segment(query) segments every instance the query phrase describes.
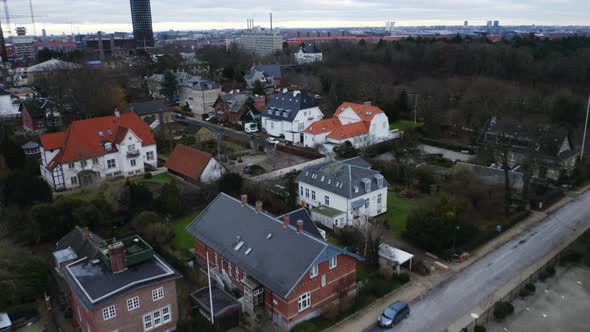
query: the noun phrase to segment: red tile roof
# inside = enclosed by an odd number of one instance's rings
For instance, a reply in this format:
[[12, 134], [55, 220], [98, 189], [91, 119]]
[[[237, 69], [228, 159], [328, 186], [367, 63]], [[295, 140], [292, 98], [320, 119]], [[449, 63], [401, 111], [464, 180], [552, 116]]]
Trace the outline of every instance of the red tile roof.
[[[122, 136], [130, 129], [141, 139], [143, 146], [156, 144], [154, 137], [148, 125], [138, 116], [134, 113], [126, 113], [119, 116], [108, 116], [78, 121], [74, 121], [66, 131], [58, 133], [54, 133], [41, 135], [41, 142], [44, 149], [47, 150], [62, 149], [61, 156], [58, 161], [55, 157], [53, 161], [61, 163], [89, 159], [105, 155], [104, 143], [109, 142], [119, 144]], [[98, 133], [102, 131], [103, 137]]]
[[195, 180], [200, 180], [200, 177], [212, 157], [211, 154], [181, 144], [177, 144], [164, 166], [170, 170], [181, 174]]
[[362, 121], [366, 121], [371, 122], [375, 115], [381, 113], [385, 112], [378, 107], [370, 105], [352, 103], [348, 102], [344, 102], [344, 103], [340, 105], [334, 115], [334, 116], [338, 116], [347, 108], [352, 108], [355, 113], [360, 117]]
[[369, 133], [369, 122], [357, 122], [341, 126], [335, 129], [331, 134], [326, 137], [330, 139], [341, 140], [347, 139]]
[[328, 133], [332, 131], [341, 125], [340, 120], [336, 117], [321, 120], [314, 122], [308, 127], [305, 130], [305, 132], [311, 134], [316, 135], [324, 133]]

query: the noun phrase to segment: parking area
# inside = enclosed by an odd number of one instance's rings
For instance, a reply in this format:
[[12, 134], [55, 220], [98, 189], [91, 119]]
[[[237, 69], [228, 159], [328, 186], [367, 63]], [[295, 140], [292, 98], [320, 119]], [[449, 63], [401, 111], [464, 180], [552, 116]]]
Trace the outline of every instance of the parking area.
[[[238, 173], [246, 177], [254, 176], [292, 166], [303, 163], [309, 160], [309, 159], [276, 150], [271, 146], [269, 146], [266, 153], [253, 155], [246, 155], [241, 157], [242, 162], [225, 163], [225, 165], [230, 171]], [[263, 168], [258, 170], [259, 174], [245, 174], [243, 168], [248, 165], [256, 165]]]
[[535, 294], [523, 300], [519, 299], [514, 301], [515, 314], [507, 318], [504, 322], [487, 324], [487, 331], [494, 332], [500, 332], [551, 331], [555, 332], [564, 331], [590, 331], [590, 320], [588, 320], [588, 308], [590, 308], [590, 268], [580, 266], [563, 270], [554, 278], [547, 279], [546, 282], [539, 282], [535, 284], [537, 288]]

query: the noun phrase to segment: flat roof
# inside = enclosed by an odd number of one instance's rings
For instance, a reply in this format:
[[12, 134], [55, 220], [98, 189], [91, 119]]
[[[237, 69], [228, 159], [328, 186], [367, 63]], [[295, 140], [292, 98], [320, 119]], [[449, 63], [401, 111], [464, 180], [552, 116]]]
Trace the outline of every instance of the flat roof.
[[312, 213], [317, 213], [326, 216], [330, 217], [334, 217], [345, 213], [345, 212], [326, 206], [319, 206], [317, 207], [312, 209]]
[[[240, 303], [235, 300], [231, 295], [215, 286], [212, 286], [211, 293], [211, 297], [213, 304], [213, 309], [216, 317], [222, 314], [226, 311], [232, 308], [237, 307], [241, 308]], [[201, 308], [204, 311], [210, 315], [210, 302], [209, 287], [204, 287], [194, 292], [190, 295], [194, 302], [198, 304]]]

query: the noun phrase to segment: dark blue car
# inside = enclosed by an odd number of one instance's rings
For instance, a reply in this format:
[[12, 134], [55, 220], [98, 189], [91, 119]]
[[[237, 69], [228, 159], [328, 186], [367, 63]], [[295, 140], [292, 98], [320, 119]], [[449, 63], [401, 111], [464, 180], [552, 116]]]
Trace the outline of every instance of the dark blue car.
[[406, 302], [402, 301], [396, 301], [396, 302], [387, 307], [378, 319], [379, 326], [386, 328], [390, 328], [397, 324], [410, 315], [410, 310], [409, 306]]

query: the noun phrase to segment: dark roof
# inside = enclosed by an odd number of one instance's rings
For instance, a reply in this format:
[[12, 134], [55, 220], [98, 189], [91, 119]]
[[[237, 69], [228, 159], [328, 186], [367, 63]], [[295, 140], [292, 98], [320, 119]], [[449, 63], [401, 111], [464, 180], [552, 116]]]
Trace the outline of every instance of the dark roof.
[[255, 65], [255, 70], [264, 72], [266, 74], [272, 76], [276, 79], [280, 79], [282, 75], [281, 68], [282, 70], [282, 65], [257, 65], [256, 67]]
[[220, 193], [198, 217], [187, 227], [187, 231], [197, 239], [213, 249], [225, 258], [236, 265], [251, 277], [280, 296], [286, 298], [298, 284], [301, 279], [313, 265], [339, 254], [351, 254], [339, 248], [331, 246], [326, 242], [311, 235], [305, 231], [298, 234], [294, 226], [283, 227], [282, 220], [264, 212], [256, 212], [256, 208], [248, 204], [242, 205], [240, 201], [224, 193]]
[[343, 160], [340, 162], [347, 164], [358, 167], [370, 169], [372, 166], [370, 163], [360, 157], [355, 157], [349, 159]]
[[321, 53], [321, 51], [315, 44], [309, 43], [311, 44], [305, 44], [303, 48], [303, 53], [313, 54], [320, 53]]
[[307, 233], [320, 239], [324, 239], [323, 238], [317, 227], [313, 221], [312, 221], [311, 217], [308, 212], [304, 207], [299, 209], [277, 217], [282, 220], [283, 216], [289, 216], [290, 224], [294, 227], [296, 227], [298, 219], [303, 221], [303, 228]]
[[98, 243], [102, 241], [103, 239], [97, 235], [89, 231], [88, 241], [83, 238], [83, 233], [84, 229], [77, 226], [75, 228], [59, 240], [56, 245], [56, 251], [65, 250], [63, 249], [71, 248], [76, 254], [78, 258], [89, 257], [94, 257], [98, 249]]
[[[352, 198], [358, 197], [367, 194], [365, 187], [364, 181], [370, 181], [371, 185], [369, 193], [388, 186], [388, 182], [379, 172], [366, 167], [368, 163], [360, 161], [358, 157], [344, 161], [333, 161], [318, 165], [308, 167], [302, 170], [297, 179], [298, 182], [306, 183], [343, 197]], [[383, 187], [378, 186], [377, 178], [383, 178]]]
[[49, 99], [45, 98], [37, 98], [35, 99], [27, 99], [21, 101], [22, 105], [26, 108], [29, 114], [34, 117], [37, 116], [45, 116], [47, 109], [55, 108], [59, 107], [57, 103]]
[[193, 301], [199, 305], [201, 309], [210, 314], [210, 300], [212, 300], [213, 305], [213, 309], [215, 313], [215, 317], [222, 315], [227, 311], [233, 309], [237, 309], [241, 310], [241, 304], [235, 300], [232, 296], [223, 290], [217, 287], [213, 286], [211, 288], [211, 297], [209, 291], [209, 287], [204, 287], [190, 294]]
[[219, 96], [223, 102], [227, 104], [230, 112], [235, 113], [239, 113], [239, 112], [245, 104], [251, 109], [256, 110], [254, 106], [254, 101], [249, 93], [231, 93], [229, 94], [223, 94]]
[[171, 108], [167, 100], [161, 99], [157, 100], [142, 102], [133, 103], [129, 104], [130, 109], [135, 113], [141, 116], [165, 112], [170, 112]]
[[180, 86], [184, 86], [189, 87], [194, 90], [202, 91], [220, 89], [220, 84], [216, 83], [216, 82], [198, 77], [194, 77], [186, 80], [179, 84]]
[[[275, 93], [267, 104], [265, 110], [261, 113], [262, 117], [266, 117], [274, 119], [292, 122], [300, 110], [310, 109], [317, 106], [316, 99], [304, 92], [294, 91], [284, 91]], [[280, 115], [276, 115], [278, 111]]]

